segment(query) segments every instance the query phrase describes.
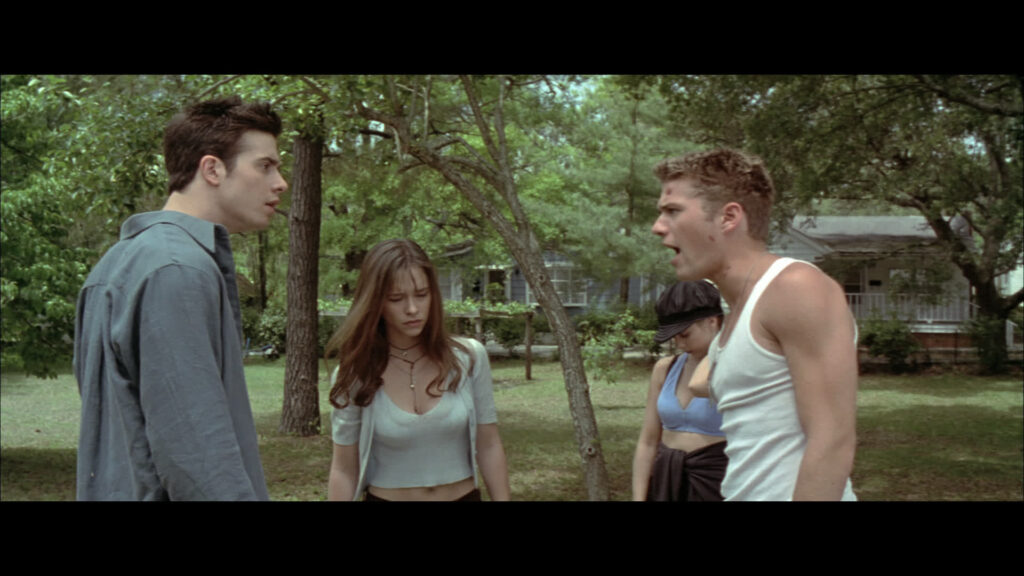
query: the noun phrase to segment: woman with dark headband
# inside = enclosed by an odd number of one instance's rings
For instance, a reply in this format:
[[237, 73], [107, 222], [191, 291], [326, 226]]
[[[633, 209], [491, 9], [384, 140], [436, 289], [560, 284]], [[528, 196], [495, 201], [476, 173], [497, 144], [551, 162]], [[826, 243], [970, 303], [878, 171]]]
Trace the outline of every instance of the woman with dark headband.
[[656, 305], [659, 327], [654, 340], [660, 343], [671, 340], [682, 353], [659, 360], [653, 369], [642, 430], [635, 453], [633, 468], [633, 499], [639, 501], [721, 501], [720, 486], [726, 470], [725, 437], [721, 430], [721, 417], [708, 399], [694, 396], [687, 386], [701, 360], [706, 357], [710, 344], [721, 327], [723, 316], [718, 289], [706, 281], [676, 283], [663, 293]]

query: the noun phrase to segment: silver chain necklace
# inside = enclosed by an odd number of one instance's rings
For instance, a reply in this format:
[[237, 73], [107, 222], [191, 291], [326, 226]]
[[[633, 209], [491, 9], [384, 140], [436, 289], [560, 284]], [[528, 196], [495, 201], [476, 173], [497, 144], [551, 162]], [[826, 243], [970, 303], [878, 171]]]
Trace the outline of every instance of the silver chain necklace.
[[414, 360], [410, 360], [407, 358], [409, 351], [417, 345], [404, 349], [396, 347], [399, 351], [400, 355], [389, 352], [389, 356], [394, 358], [409, 365], [409, 371], [410, 381], [409, 386], [413, 396], [413, 409], [416, 414], [421, 414], [418, 404], [418, 400], [416, 392], [416, 387], [415, 368], [416, 364], [426, 356], [425, 352]]

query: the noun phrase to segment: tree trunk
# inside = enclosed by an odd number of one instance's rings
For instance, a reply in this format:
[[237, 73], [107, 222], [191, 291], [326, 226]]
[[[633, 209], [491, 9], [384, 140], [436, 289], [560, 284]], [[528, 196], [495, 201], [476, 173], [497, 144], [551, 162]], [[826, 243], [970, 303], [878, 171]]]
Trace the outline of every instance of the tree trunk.
[[589, 501], [606, 501], [609, 496], [608, 477], [594, 412], [590, 397], [581, 350], [576, 335], [575, 328], [548, 277], [541, 261], [539, 269], [535, 263], [528, 268], [523, 266], [523, 260], [516, 259], [543, 309], [552, 327], [558, 343], [565, 387], [568, 397], [578, 449], [582, 461]]
[[[625, 189], [627, 204], [627, 212], [624, 227], [624, 234], [627, 238], [632, 236], [632, 232], [635, 216], [636, 193], [633, 184], [635, 180], [637, 158], [639, 151], [639, 109], [641, 98], [635, 96], [631, 113], [631, 149], [628, 174]], [[628, 306], [630, 288], [628, 275], [620, 279], [620, 300], [623, 306]]]
[[258, 233], [258, 246], [257, 250], [258, 270], [258, 309], [261, 313], [266, 309], [268, 300], [267, 287], [267, 273], [266, 260], [268, 252], [268, 233], [265, 229]]
[[1001, 297], [994, 281], [990, 281], [974, 285], [975, 303], [978, 307], [978, 312], [972, 323], [972, 344], [976, 347], [982, 372], [989, 374], [1003, 373], [1008, 363], [1009, 358], [1006, 340], [1006, 323], [1012, 308], [1006, 302], [1011, 299]]
[[921, 202], [918, 208], [928, 221], [940, 242], [949, 248], [949, 257], [973, 287], [973, 302], [977, 307], [977, 314], [971, 326], [972, 342], [977, 348], [983, 371], [990, 373], [1002, 372], [1009, 360], [1005, 336], [1005, 325], [1011, 312], [1024, 301], [1024, 288], [1009, 296], [1001, 295], [992, 271], [997, 268], [996, 261], [1000, 246], [989, 238], [1002, 236], [992, 233], [983, 236], [984, 248], [980, 251], [972, 250], [973, 241], [966, 242], [953, 230], [949, 221], [936, 211], [930, 211]]
[[320, 227], [322, 194], [321, 179], [323, 144], [322, 138], [302, 135], [295, 138], [293, 149], [294, 157], [292, 198], [289, 216], [289, 263], [287, 277], [287, 348], [283, 406], [280, 427], [280, 432], [310, 437], [320, 433], [318, 374], [318, 318], [317, 301]]

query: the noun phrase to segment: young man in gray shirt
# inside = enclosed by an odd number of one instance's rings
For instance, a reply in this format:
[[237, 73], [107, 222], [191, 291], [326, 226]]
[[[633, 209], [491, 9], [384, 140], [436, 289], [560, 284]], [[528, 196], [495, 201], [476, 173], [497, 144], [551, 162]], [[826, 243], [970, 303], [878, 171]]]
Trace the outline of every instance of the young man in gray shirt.
[[174, 117], [167, 126], [164, 141], [165, 160], [169, 176], [169, 195], [163, 210], [134, 215], [123, 223], [120, 241], [106, 253], [88, 276], [77, 303], [74, 367], [82, 402], [77, 474], [78, 500], [268, 500], [268, 496], [243, 370], [240, 308], [229, 234], [267, 228], [287, 184], [281, 174], [277, 142], [282, 120], [266, 103], [244, 103], [236, 97], [197, 103]]

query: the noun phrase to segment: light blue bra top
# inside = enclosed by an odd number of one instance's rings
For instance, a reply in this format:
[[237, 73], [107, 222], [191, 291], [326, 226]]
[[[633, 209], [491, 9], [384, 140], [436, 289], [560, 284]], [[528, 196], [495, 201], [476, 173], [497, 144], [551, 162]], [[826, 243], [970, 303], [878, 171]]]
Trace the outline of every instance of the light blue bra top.
[[681, 407], [676, 394], [677, 385], [684, 366], [688, 358], [688, 354], [684, 354], [674, 361], [667, 375], [657, 402], [657, 410], [664, 429], [679, 432], [691, 432], [714, 436], [725, 436], [721, 429], [722, 418], [708, 398], [693, 397], [684, 411]]

